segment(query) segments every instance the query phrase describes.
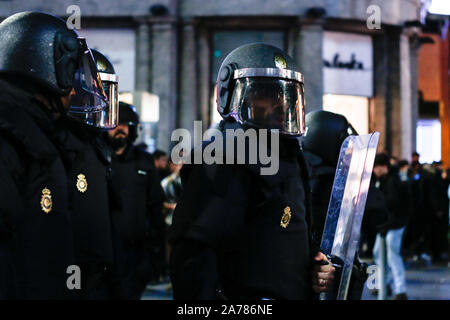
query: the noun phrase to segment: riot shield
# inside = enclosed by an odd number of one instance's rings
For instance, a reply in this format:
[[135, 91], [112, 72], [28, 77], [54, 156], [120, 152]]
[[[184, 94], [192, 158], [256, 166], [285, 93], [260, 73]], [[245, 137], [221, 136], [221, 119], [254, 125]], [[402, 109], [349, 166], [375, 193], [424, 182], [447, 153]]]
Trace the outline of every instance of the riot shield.
[[346, 300], [355, 254], [359, 244], [361, 225], [375, 157], [380, 133], [376, 132], [369, 135], [349, 136], [342, 144], [329, 204], [326, 220], [321, 243], [321, 249], [336, 267], [335, 290], [320, 295], [321, 300]]

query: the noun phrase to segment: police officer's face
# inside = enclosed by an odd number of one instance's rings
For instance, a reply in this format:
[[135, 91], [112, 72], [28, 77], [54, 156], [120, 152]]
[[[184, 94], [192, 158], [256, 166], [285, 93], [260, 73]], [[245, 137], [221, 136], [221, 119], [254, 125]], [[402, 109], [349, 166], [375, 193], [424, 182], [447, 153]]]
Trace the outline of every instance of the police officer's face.
[[384, 165], [376, 165], [375, 167], [374, 165], [373, 171], [377, 178], [380, 178], [388, 174], [389, 171], [388, 166]]
[[155, 167], [158, 169], [166, 169], [168, 165], [168, 157], [166, 156], [160, 156], [159, 158], [154, 160]]
[[129, 129], [128, 125], [124, 124], [118, 124], [118, 126], [114, 129], [108, 131], [109, 136], [114, 139], [123, 139], [128, 137], [129, 133]]
[[285, 118], [285, 105], [281, 99], [263, 98], [259, 99], [255, 99], [251, 102], [254, 112], [254, 116], [255, 122], [262, 124], [267, 124], [269, 128], [276, 129], [282, 129]]

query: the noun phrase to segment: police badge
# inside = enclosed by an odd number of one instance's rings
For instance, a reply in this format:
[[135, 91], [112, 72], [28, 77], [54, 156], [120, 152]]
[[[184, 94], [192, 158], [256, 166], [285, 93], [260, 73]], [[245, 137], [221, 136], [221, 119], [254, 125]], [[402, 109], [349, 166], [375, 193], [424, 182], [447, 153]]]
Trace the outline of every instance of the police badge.
[[282, 69], [286, 69], [287, 65], [287, 63], [283, 56], [279, 55], [280, 54], [275, 54], [274, 61], [274, 62], [277, 68]]
[[79, 174], [77, 177], [77, 181], [76, 185], [79, 192], [83, 193], [87, 191], [87, 182], [86, 178], [84, 174]]
[[289, 206], [287, 206], [284, 210], [284, 214], [282, 216], [280, 224], [281, 227], [285, 228], [289, 225], [291, 217], [291, 210]]
[[49, 189], [45, 188], [42, 191], [41, 201], [40, 202], [42, 210], [47, 214], [52, 211], [52, 203], [51, 192]]

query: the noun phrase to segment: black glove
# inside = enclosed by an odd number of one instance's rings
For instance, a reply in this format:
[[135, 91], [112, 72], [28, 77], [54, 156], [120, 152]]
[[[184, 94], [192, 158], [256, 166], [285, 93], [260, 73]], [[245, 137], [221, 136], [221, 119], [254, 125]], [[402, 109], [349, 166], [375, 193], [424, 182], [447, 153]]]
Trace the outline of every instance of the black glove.
[[367, 264], [362, 262], [356, 257], [354, 261], [353, 268], [348, 291], [347, 300], [361, 300], [362, 293], [363, 291], [364, 285], [368, 277], [367, 270]]

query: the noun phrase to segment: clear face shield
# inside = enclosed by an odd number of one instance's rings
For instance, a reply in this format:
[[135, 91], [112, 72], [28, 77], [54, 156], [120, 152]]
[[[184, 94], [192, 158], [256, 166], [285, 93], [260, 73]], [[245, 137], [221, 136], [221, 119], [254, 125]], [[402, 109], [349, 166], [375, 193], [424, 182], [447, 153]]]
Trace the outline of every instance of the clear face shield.
[[117, 83], [109, 87], [108, 94], [113, 96], [115, 103], [110, 103], [109, 96], [106, 95], [95, 61], [89, 48], [84, 38], [78, 38], [79, 50], [79, 64], [78, 69], [75, 73], [73, 88], [75, 92], [71, 99], [68, 114], [71, 117], [86, 124], [94, 127], [108, 129], [116, 127], [117, 123], [117, 115], [118, 111], [117, 104]]
[[116, 127], [118, 123], [119, 106], [118, 89], [118, 76], [114, 74], [110, 74], [101, 72], [99, 73], [108, 102], [108, 111], [105, 115], [105, 122], [108, 126], [103, 126], [103, 128], [111, 129]]
[[284, 69], [268, 68], [236, 69], [234, 76], [236, 83], [231, 103], [231, 114], [239, 123], [245, 123], [259, 128], [272, 129], [277, 129], [283, 134], [297, 136], [304, 134], [305, 130], [304, 96], [303, 85], [303, 77], [300, 73]]

